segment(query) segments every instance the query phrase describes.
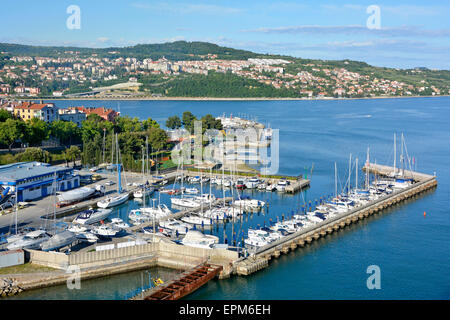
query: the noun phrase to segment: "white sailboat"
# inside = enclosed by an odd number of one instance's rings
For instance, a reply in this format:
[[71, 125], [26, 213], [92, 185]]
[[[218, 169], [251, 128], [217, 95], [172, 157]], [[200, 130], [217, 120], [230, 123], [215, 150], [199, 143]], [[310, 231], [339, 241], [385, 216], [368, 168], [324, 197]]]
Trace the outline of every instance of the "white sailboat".
[[116, 149], [118, 164], [115, 164], [116, 168], [117, 168], [118, 178], [118, 184], [117, 195], [113, 196], [110, 196], [104, 199], [97, 202], [97, 206], [101, 208], [110, 208], [125, 203], [129, 198], [129, 193], [125, 192], [126, 193], [122, 193], [121, 180], [121, 169], [122, 165], [120, 163], [120, 152], [118, 142], [117, 133], [116, 136], [116, 143], [117, 147]]

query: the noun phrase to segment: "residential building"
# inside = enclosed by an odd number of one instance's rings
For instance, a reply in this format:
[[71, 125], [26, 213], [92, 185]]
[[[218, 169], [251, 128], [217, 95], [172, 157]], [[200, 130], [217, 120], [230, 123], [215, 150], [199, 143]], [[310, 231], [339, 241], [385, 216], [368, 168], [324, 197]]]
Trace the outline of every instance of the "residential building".
[[52, 103], [42, 103], [42, 100], [39, 104], [31, 102], [24, 102], [14, 108], [14, 116], [21, 118], [25, 121], [29, 121], [33, 118], [37, 118], [46, 122], [52, 122], [58, 118], [58, 108]]

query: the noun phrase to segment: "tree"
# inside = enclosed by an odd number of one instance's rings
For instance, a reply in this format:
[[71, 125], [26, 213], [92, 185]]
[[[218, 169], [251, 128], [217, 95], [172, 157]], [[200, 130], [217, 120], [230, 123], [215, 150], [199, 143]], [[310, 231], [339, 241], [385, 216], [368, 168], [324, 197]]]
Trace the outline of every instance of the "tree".
[[190, 112], [189, 111], [185, 111], [182, 116], [182, 122], [185, 129], [192, 133], [194, 132], [194, 122], [196, 119], [196, 117]]
[[143, 126], [144, 130], [147, 130], [151, 128], [160, 128], [160, 126], [156, 121], [151, 118], [147, 118], [149, 119], [143, 121]]
[[6, 110], [2, 109], [1, 111], [0, 109], [0, 122], [3, 122], [7, 120], [8, 119], [12, 119], [13, 117], [11, 113]]
[[178, 129], [182, 126], [181, 119], [177, 116], [176, 115], [168, 118], [166, 122], [166, 127], [170, 128], [171, 129]]
[[52, 122], [50, 126], [50, 134], [55, 138], [59, 139], [60, 143], [64, 145], [70, 145], [73, 143], [77, 143], [81, 142], [81, 130], [75, 123], [68, 121], [57, 120]]
[[75, 162], [81, 155], [81, 151], [78, 146], [71, 146], [71, 147], [65, 150], [65, 155], [66, 161], [73, 161], [73, 166], [75, 166]]
[[33, 146], [40, 145], [42, 145], [41, 144], [43, 140], [47, 140], [49, 136], [49, 128], [48, 124], [44, 121], [37, 118], [32, 118], [30, 121], [26, 122], [26, 133], [24, 136], [24, 141], [28, 143]]
[[215, 118], [210, 114], [208, 114], [201, 118], [203, 130], [212, 129], [222, 130], [223, 128], [222, 124], [220, 120]]
[[167, 145], [168, 138], [167, 134], [163, 129], [157, 128], [152, 128], [148, 131], [149, 143], [153, 149], [154, 150], [159, 150], [164, 149]]
[[16, 156], [16, 160], [20, 162], [32, 161], [36, 161], [40, 162], [49, 163], [51, 159], [50, 160], [50, 155], [48, 151], [45, 151], [40, 148], [36, 147], [26, 148], [25, 152], [21, 153]]
[[18, 140], [23, 138], [26, 130], [26, 124], [21, 120], [7, 119], [6, 121], [0, 124], [0, 143], [8, 146], [9, 151], [11, 151], [12, 145]]

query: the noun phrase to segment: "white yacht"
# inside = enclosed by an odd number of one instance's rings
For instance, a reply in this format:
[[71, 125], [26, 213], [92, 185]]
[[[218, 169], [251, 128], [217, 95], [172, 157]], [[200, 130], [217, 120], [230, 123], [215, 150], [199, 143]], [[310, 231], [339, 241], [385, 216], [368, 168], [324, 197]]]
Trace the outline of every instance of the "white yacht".
[[172, 206], [184, 207], [189, 208], [197, 208], [201, 206], [201, 203], [195, 199], [193, 198], [171, 198], [171, 202]]
[[125, 203], [129, 198], [129, 194], [127, 193], [123, 193], [115, 196], [111, 196], [106, 198], [102, 200], [97, 202], [97, 206], [101, 208], [110, 208]]
[[96, 210], [90, 209], [80, 213], [73, 221], [73, 223], [86, 224], [84, 225], [93, 224], [105, 219], [111, 214], [112, 210], [108, 209], [98, 209]]
[[81, 232], [76, 234], [76, 238], [81, 241], [91, 243], [95, 243], [99, 240], [97, 236], [90, 232], [86, 232], [85, 230], [85, 232]]
[[111, 225], [106, 225], [104, 224], [97, 227], [94, 227], [91, 231], [93, 234], [101, 238], [109, 238], [117, 236], [122, 230]]
[[193, 230], [189, 230], [181, 242], [183, 245], [200, 248], [211, 249], [212, 249], [215, 244], [218, 243], [219, 239], [218, 237], [210, 235], [206, 235], [202, 233], [199, 231]]
[[136, 198], [142, 198], [145, 196], [150, 196], [154, 193], [155, 189], [155, 188], [150, 186], [146, 186], [146, 187], [141, 188], [133, 192], [133, 197]]
[[280, 179], [277, 185], [276, 186], [276, 190], [280, 192], [284, 192], [288, 184], [287, 180], [285, 179]]
[[160, 227], [161, 227], [174, 232], [177, 232], [182, 235], [187, 233], [193, 227], [191, 224], [185, 223], [174, 219], [170, 219], [159, 223]]
[[210, 226], [214, 223], [213, 222], [211, 218], [207, 218], [196, 216], [186, 216], [181, 218], [182, 221], [193, 225], [204, 226]]
[[248, 179], [245, 184], [246, 188], [249, 189], [253, 189], [257, 187], [258, 185], [259, 183], [260, 185], [260, 180], [258, 178], [254, 177], [249, 179]]
[[15, 241], [8, 245], [7, 248], [8, 250], [27, 249], [40, 249], [40, 244], [50, 239], [50, 237], [45, 230], [36, 230], [36, 231], [32, 231], [27, 233], [22, 239]]
[[47, 240], [41, 243], [40, 247], [42, 251], [53, 251], [71, 244], [77, 240], [76, 235], [76, 234], [70, 231], [66, 230], [61, 232], [57, 233]]

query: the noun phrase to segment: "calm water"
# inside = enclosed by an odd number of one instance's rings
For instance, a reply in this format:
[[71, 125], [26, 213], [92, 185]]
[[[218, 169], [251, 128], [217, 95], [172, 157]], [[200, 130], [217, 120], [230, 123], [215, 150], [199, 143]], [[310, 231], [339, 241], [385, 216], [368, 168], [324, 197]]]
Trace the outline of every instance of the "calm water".
[[[288, 214], [300, 204], [334, 192], [334, 162], [337, 162], [341, 184], [345, 184], [349, 154], [359, 158], [360, 166], [364, 161], [369, 146], [372, 162], [393, 164], [393, 132], [404, 132], [409, 155], [416, 158], [417, 171], [438, 175], [438, 188], [414, 201], [397, 206], [381, 216], [371, 218], [353, 227], [316, 242], [312, 245], [271, 262], [269, 268], [248, 277], [233, 277], [228, 280], [212, 281], [189, 297], [189, 299], [450, 299], [450, 224], [449, 220], [450, 194], [448, 161], [450, 157], [450, 97], [434, 98], [321, 101], [232, 101], [228, 102], [188, 101], [125, 101], [119, 102], [103, 101], [57, 101], [58, 106], [64, 107], [73, 105], [119, 107], [122, 114], [144, 118], [152, 117], [163, 125], [169, 116], [189, 110], [199, 117], [207, 113], [217, 116], [225, 113], [237, 116], [246, 113], [280, 131], [280, 174], [301, 175], [314, 164], [311, 188], [304, 194], [289, 196], [256, 192], [251, 196], [270, 202], [270, 208], [264, 212], [247, 216], [233, 225], [218, 225], [208, 231], [231, 240], [232, 229], [238, 234], [248, 228]], [[106, 287], [108, 294], [99, 295], [93, 286], [87, 286], [82, 295], [69, 298], [120, 299], [123, 295], [119, 289], [122, 283], [140, 286], [136, 273], [92, 281]], [[381, 269], [381, 290], [368, 290], [366, 286], [367, 275], [366, 270], [369, 265], [378, 265]], [[45, 295], [30, 292], [22, 298], [60, 298], [64, 288], [45, 288]], [[132, 201], [116, 211], [116, 215], [124, 217], [129, 209], [140, 205]], [[221, 190], [214, 190], [215, 195], [221, 195]], [[167, 202], [168, 198], [163, 196], [160, 201]]]

